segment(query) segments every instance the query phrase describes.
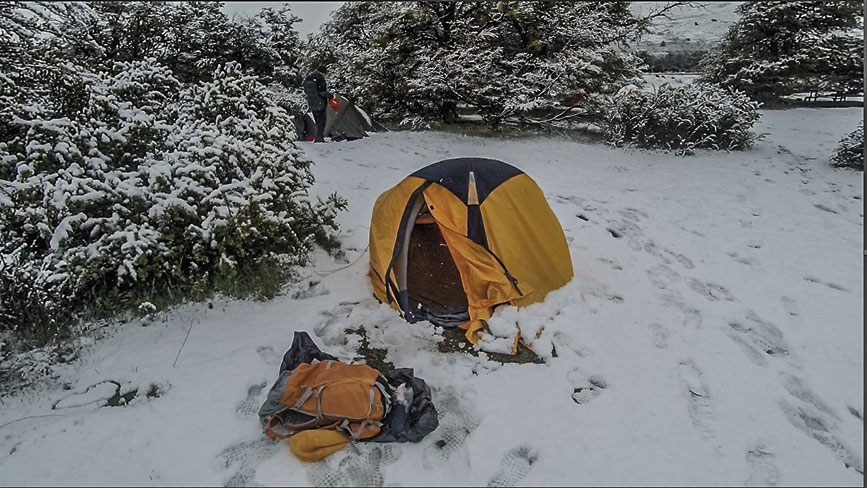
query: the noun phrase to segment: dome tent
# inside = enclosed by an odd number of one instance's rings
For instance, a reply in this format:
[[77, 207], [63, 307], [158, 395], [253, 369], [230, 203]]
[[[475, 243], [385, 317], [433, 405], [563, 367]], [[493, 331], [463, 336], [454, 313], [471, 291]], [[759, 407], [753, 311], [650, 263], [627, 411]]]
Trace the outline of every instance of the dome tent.
[[370, 231], [370, 278], [377, 298], [395, 308], [410, 322], [428, 320], [436, 325], [465, 328], [468, 341], [479, 342], [478, 332], [492, 315], [494, 307], [506, 303], [521, 307], [543, 300], [547, 293], [566, 284], [573, 276], [571, 259], [563, 230], [537, 184], [518, 168], [498, 160], [483, 158], [456, 158], [441, 161], [422, 168], [379, 196], [373, 207]]
[[[337, 93], [335, 97], [339, 103], [339, 109], [335, 111], [330, 105], [326, 107], [326, 121], [323, 136], [338, 140], [354, 140], [368, 136], [367, 132], [377, 132], [371, 119], [363, 110], [350, 100]], [[308, 112], [302, 117], [296, 117], [296, 124], [299, 140], [312, 140], [316, 132], [316, 126], [312, 113]]]

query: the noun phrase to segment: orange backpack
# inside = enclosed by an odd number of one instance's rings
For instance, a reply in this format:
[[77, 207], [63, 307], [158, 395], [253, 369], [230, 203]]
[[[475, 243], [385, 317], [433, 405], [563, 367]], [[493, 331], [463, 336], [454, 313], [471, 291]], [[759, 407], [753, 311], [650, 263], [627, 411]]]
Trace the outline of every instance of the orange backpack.
[[[333, 360], [316, 361], [312, 363], [302, 363], [289, 374], [285, 382], [278, 410], [265, 419], [266, 433], [272, 439], [289, 439], [298, 432], [314, 429], [325, 429], [338, 432], [349, 442], [372, 437], [379, 433], [384, 419], [390, 408], [390, 395], [381, 381], [379, 372], [366, 364], [348, 364]], [[280, 433], [273, 431], [278, 426], [286, 432]]]

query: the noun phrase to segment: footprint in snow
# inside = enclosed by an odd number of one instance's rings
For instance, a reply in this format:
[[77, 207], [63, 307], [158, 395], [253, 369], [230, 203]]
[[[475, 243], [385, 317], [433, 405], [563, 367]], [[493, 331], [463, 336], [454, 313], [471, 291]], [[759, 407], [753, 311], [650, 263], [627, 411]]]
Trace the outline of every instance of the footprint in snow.
[[578, 356], [583, 358], [589, 355], [590, 351], [576, 342], [567, 334], [561, 331], [555, 331], [552, 337], [552, 342], [558, 350], [562, 347], [572, 351]]
[[247, 397], [236, 406], [236, 414], [242, 417], [245, 417], [257, 415], [260, 406], [264, 400], [259, 398], [267, 383], [263, 382], [262, 383], [256, 384], [249, 387]]
[[[586, 289], [587, 294], [594, 297], [598, 298], [602, 298], [611, 301], [615, 303], [623, 303], [623, 297], [616, 294], [612, 294], [608, 293], [606, 288], [597, 286], [591, 286]], [[582, 293], [582, 298], [585, 298], [583, 291]]]
[[727, 252], [726, 254], [734, 260], [734, 261], [747, 266], [755, 270], [759, 268], [759, 262], [751, 258], [747, 257], [740, 256], [738, 252]]
[[649, 254], [657, 258], [662, 260], [666, 264], [673, 264], [672, 259], [665, 254], [654, 242], [650, 241], [644, 245], [644, 250]]
[[250, 486], [260, 486], [254, 483], [255, 473], [259, 465], [275, 453], [279, 445], [279, 441], [266, 438], [261, 438], [256, 440], [239, 442], [226, 448], [218, 454], [216, 460], [220, 467], [227, 468], [237, 465], [237, 471], [223, 485], [227, 487]]
[[337, 329], [342, 330], [345, 328], [340, 326], [352, 313], [354, 306], [358, 304], [357, 302], [342, 302], [330, 310], [319, 312], [325, 318], [321, 323], [314, 327], [314, 331], [316, 335], [322, 337], [328, 330]]
[[680, 275], [669, 267], [664, 265], [658, 265], [647, 270], [648, 278], [655, 287], [661, 289], [665, 289], [676, 282], [680, 279]]
[[500, 469], [496, 475], [489, 482], [487, 486], [492, 487], [510, 487], [514, 486], [526, 477], [532, 466], [537, 460], [539, 455], [537, 449], [531, 446], [524, 445], [513, 448], [503, 458]]
[[728, 335], [733, 342], [741, 348], [746, 355], [748, 359], [758, 366], [763, 367], [767, 366], [768, 362], [767, 357], [759, 350], [753, 346], [741, 335], [734, 333], [729, 333]]
[[399, 448], [388, 444], [362, 443], [356, 446], [360, 450], [360, 454], [350, 448], [344, 449], [312, 464], [308, 473], [309, 478], [313, 486], [322, 487], [357, 486], [384, 486], [384, 481], [381, 466], [390, 464], [396, 461], [400, 456]]
[[609, 259], [603, 258], [597, 258], [597, 261], [607, 265], [612, 269], [615, 270], [623, 270], [623, 267], [615, 261]]
[[609, 233], [611, 233], [613, 237], [618, 238], [625, 236], [634, 238], [640, 236], [642, 232], [641, 228], [636, 224], [628, 219], [623, 221], [611, 221], [610, 223], [611, 227], [608, 228]]
[[667, 264], [672, 264], [675, 260], [682, 266], [687, 269], [694, 269], [694, 263], [684, 255], [676, 253], [668, 249], [660, 248], [654, 243], [652, 241], [645, 244], [644, 249], [651, 255], [660, 259]]
[[607, 383], [603, 377], [599, 375], [592, 375], [585, 378], [580, 369], [581, 368], [574, 368], [567, 373], [567, 378], [574, 387], [571, 397], [575, 403], [581, 405], [586, 404], [595, 398], [600, 395], [601, 391], [607, 388]]
[[683, 255], [674, 253], [671, 251], [666, 250], [664, 251], [672, 256], [686, 269], [694, 269], [694, 263], [690, 259]]
[[432, 443], [422, 450], [422, 465], [426, 470], [442, 469], [447, 467], [460, 465], [469, 469], [469, 452], [465, 445], [467, 439], [480, 422], [465, 403], [452, 388], [448, 388], [434, 399], [439, 415], [439, 425], [431, 437]]
[[681, 310], [683, 314], [682, 324], [684, 328], [693, 329], [700, 329], [703, 319], [701, 311], [685, 302], [678, 292], [674, 291], [666, 290], [660, 294], [665, 306], [672, 306]]
[[638, 209], [629, 207], [620, 212], [623, 216], [632, 220], [638, 221], [639, 217], [644, 218], [648, 218], [649, 216], [648, 214]]
[[307, 288], [298, 291], [293, 294], [291, 298], [295, 299], [302, 300], [319, 296], [322, 296], [330, 294], [330, 290], [324, 287], [319, 279], [310, 279]]
[[712, 422], [715, 415], [709, 388], [702, 377], [703, 374], [692, 359], [679, 362], [678, 368], [687, 402], [688, 412], [692, 423], [704, 438], [710, 438], [714, 435]]
[[709, 282], [705, 283], [695, 279], [689, 278], [688, 282], [690, 289], [703, 296], [711, 301], [717, 301], [721, 299], [728, 301], [736, 301], [727, 288], [717, 284]]
[[280, 363], [281, 359], [274, 350], [272, 346], [260, 346], [256, 348], [257, 354], [261, 357], [264, 362], [269, 365], [277, 365]]
[[859, 456], [848, 446], [832, 433], [834, 422], [832, 418], [808, 402], [801, 401], [794, 404], [783, 400], [780, 405], [784, 413], [791, 424], [829, 449], [847, 468], [851, 468], [863, 476], [863, 465]]
[[840, 418], [825, 402], [820, 399], [818, 395], [807, 386], [802, 379], [786, 372], [781, 372], [780, 374], [783, 380], [783, 384], [787, 392], [796, 398], [811, 405], [824, 414], [839, 420]]
[[764, 366], [768, 363], [766, 356], [774, 357], [788, 355], [789, 351], [782, 334], [781, 330], [774, 325], [759, 318], [751, 309], [747, 314], [744, 321], [732, 321], [728, 324], [731, 330], [728, 336], [743, 348], [749, 359], [760, 366]]
[[653, 323], [649, 325], [649, 327], [653, 336], [653, 340], [655, 347], [659, 349], [663, 349], [667, 348], [668, 344], [669, 333], [667, 329], [658, 323]]
[[832, 289], [840, 291], [848, 292], [849, 290], [843, 286], [830, 282], [826, 282], [812, 276], [808, 276], [803, 279], [812, 283], [822, 284]]
[[776, 486], [780, 478], [780, 472], [774, 463], [774, 456], [764, 445], [758, 444], [747, 451], [745, 458], [748, 464], [748, 477], [745, 481], [746, 486]]

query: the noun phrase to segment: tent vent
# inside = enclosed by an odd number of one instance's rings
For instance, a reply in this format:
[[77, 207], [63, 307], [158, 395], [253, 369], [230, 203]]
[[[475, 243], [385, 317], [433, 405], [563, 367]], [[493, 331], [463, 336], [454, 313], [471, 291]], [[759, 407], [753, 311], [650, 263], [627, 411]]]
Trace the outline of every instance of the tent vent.
[[468, 190], [467, 205], [479, 205], [478, 193], [477, 191], [474, 173], [473, 171], [469, 171], [468, 186]]

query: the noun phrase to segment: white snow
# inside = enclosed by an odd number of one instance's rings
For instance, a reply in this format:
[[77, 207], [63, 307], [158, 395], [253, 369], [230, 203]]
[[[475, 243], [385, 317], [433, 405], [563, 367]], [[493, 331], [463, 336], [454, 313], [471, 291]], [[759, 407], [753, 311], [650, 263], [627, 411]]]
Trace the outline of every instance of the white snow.
[[[655, 53], [685, 51], [706, 50], [714, 47], [722, 40], [731, 25], [739, 19], [739, 15], [734, 11], [742, 2], [718, 2], [693, 2], [689, 5], [677, 7], [670, 10], [667, 17], [658, 17], [652, 22], [649, 32], [636, 47]], [[635, 16], [645, 16], [661, 9], [671, 2], [641, 2], [630, 2], [630, 8]]]
[[[224, 300], [184, 306], [125, 324], [111, 324], [76, 362], [60, 367], [58, 379], [35, 391], [0, 399], [0, 485], [389, 485], [757, 485], [863, 485], [863, 434], [863, 173], [833, 169], [828, 161], [841, 136], [855, 129], [863, 109], [764, 110], [755, 132], [767, 134], [750, 152], [702, 153], [690, 157], [580, 143], [557, 137], [473, 137], [433, 132], [386, 132], [353, 142], [298, 145], [314, 163], [313, 198], [336, 191], [349, 200], [349, 210], [338, 215], [346, 259], [338, 262], [320, 251], [282, 295], [268, 302]], [[545, 364], [499, 364], [484, 354], [437, 352], [442, 332], [427, 322], [409, 324], [372, 297], [366, 256], [371, 209], [377, 196], [423, 165], [456, 155], [498, 158], [520, 167], [541, 186], [569, 241], [575, 278], [541, 304], [521, 310], [505, 309], [497, 316], [541, 335], [533, 344]], [[285, 443], [266, 440], [256, 415], [296, 330], [307, 330], [321, 348], [345, 360], [353, 359], [361, 338], [344, 330], [364, 326], [371, 347], [388, 347], [388, 360], [398, 367], [412, 367], [432, 388], [441, 426], [418, 444], [360, 444], [360, 455], [347, 448], [313, 465], [296, 460]], [[139, 390], [127, 406], [103, 406], [108, 396]]]

